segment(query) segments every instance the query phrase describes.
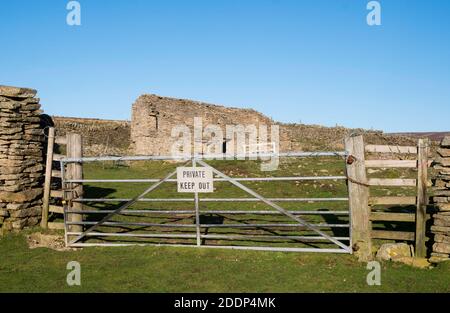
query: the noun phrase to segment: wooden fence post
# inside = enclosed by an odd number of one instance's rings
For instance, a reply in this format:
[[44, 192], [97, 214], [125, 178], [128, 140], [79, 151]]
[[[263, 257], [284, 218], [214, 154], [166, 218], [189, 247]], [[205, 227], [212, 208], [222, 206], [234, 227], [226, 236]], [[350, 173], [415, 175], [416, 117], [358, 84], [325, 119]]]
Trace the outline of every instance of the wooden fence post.
[[43, 201], [42, 212], [41, 227], [47, 230], [48, 226], [48, 216], [49, 210], [50, 192], [51, 186], [52, 170], [53, 156], [54, 148], [55, 134], [55, 130], [52, 126], [50, 129], [49, 127], [48, 138], [46, 161], [46, 166], [45, 175], [44, 190]]
[[348, 180], [349, 207], [351, 214], [351, 218], [350, 222], [351, 226], [351, 242], [354, 253], [361, 262], [366, 262], [372, 259], [371, 229], [369, 200], [369, 188], [367, 185], [367, 181], [365, 163], [365, 150], [363, 136], [353, 136], [345, 139], [345, 149], [349, 154], [346, 164], [346, 169]]
[[[67, 135], [67, 158], [82, 158], [82, 139], [80, 134], [71, 133]], [[67, 166], [67, 178], [76, 180], [79, 179], [83, 179], [83, 172], [81, 163], [69, 163]], [[82, 184], [72, 183], [70, 189], [75, 193], [75, 197], [82, 197], [83, 193], [83, 188]], [[83, 218], [81, 214], [67, 214], [67, 221], [72, 222], [82, 222]], [[83, 225], [70, 225], [68, 228], [70, 232], [83, 232]], [[68, 208], [75, 211], [82, 211], [83, 207], [82, 203], [73, 202], [72, 207]]]
[[424, 139], [419, 139], [418, 146], [418, 153], [417, 157], [418, 161], [417, 165], [418, 167], [417, 192], [416, 224], [415, 239], [415, 255], [418, 257], [426, 257], [426, 247], [425, 243], [426, 239], [425, 235], [426, 225], [426, 213], [428, 201], [427, 196], [428, 163], [428, 159], [429, 147], [428, 140]]

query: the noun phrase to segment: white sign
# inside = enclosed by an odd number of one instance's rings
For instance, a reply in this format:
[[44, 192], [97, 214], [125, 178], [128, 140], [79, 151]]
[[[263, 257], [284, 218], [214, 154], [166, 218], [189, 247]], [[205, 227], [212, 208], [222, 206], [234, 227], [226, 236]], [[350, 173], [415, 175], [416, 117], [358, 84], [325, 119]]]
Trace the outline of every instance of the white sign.
[[213, 174], [212, 169], [208, 168], [200, 167], [178, 167], [177, 170], [177, 184], [178, 192], [183, 193], [209, 193], [213, 192]]

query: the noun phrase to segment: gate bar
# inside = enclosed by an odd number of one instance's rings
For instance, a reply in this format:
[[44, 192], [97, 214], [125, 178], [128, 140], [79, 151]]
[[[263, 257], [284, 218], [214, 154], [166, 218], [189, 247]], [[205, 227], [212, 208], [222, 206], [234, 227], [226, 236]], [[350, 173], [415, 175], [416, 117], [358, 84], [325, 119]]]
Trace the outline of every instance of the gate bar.
[[260, 153], [252, 155], [246, 154], [222, 154], [200, 155], [172, 156], [126, 156], [122, 157], [112, 156], [94, 157], [72, 158], [63, 158], [62, 161], [66, 163], [80, 163], [100, 161], [129, 161], [166, 160], [176, 160], [185, 161], [194, 158], [198, 160], [207, 159], [213, 159], [234, 160], [238, 159], [245, 160], [245, 158], [250, 158], [281, 157], [308, 157], [331, 156], [346, 156], [348, 155], [346, 151], [334, 151], [330, 152], [299, 152], [277, 153]]
[[[201, 238], [210, 239], [244, 239], [248, 238], [263, 239], [290, 239], [319, 241], [328, 239], [320, 236], [299, 236], [285, 235], [287, 236], [279, 235], [217, 235], [213, 234], [211, 235], [201, 235]], [[175, 238], [196, 239], [197, 236], [194, 234], [142, 234], [120, 233], [110, 233], [92, 232], [88, 234], [87, 233], [86, 237], [130, 237], [153, 238]], [[349, 241], [351, 237], [332, 237], [338, 240], [342, 240]], [[79, 235], [82, 233], [76, 232], [69, 232], [68, 235]]]
[[[350, 199], [347, 197], [343, 197], [341, 198], [265, 198], [268, 200], [274, 202], [326, 202], [343, 201], [347, 201]], [[255, 198], [201, 198], [198, 202], [261, 202], [262, 200]], [[137, 201], [140, 202], [193, 202], [195, 198], [166, 198], [160, 199], [142, 198]], [[74, 199], [73, 202], [125, 202], [133, 200], [131, 199], [93, 198], [80, 198], [78, 199]]]
[[[297, 177], [266, 177], [244, 178], [233, 178], [237, 181], [308, 181], [331, 180], [347, 180], [347, 176], [323, 176]], [[137, 183], [158, 182], [160, 179], [77, 179], [72, 180], [66, 180], [66, 182], [75, 183]], [[214, 182], [226, 182], [227, 180], [223, 178], [216, 178], [212, 178]], [[170, 179], [165, 182], [177, 182], [177, 179]]]
[[[310, 252], [333, 253], [350, 253], [346, 250], [342, 249], [320, 248], [298, 248], [276, 247], [261, 247], [239, 246], [215, 246], [203, 245], [198, 248], [221, 249], [246, 250], [259, 251], [289, 252]], [[192, 248], [192, 245], [184, 244], [162, 244], [140, 243], [80, 243], [76, 243], [71, 245], [71, 247], [100, 247], [121, 247], [140, 246], [145, 247], [145, 246], [168, 247], [179, 247]]]
[[[195, 210], [154, 210], [148, 209], [146, 210], [123, 210], [119, 215], [138, 214], [195, 214]], [[283, 213], [276, 211], [263, 211], [265, 210], [257, 211], [241, 211], [213, 210], [211, 211], [199, 211], [200, 214], [241, 214], [264, 215], [279, 215]], [[348, 211], [287, 211], [292, 214], [303, 215], [348, 215], [351, 213]], [[83, 210], [82, 214], [104, 214], [113, 213], [115, 210]], [[80, 211], [71, 210], [67, 210], [68, 213], [77, 213], [81, 214]]]
[[339, 241], [334, 239], [314, 226], [308, 223], [302, 219], [290, 213], [275, 203], [265, 198], [249, 188], [234, 180], [233, 178], [229, 177], [223, 173], [212, 167], [203, 161], [201, 160], [197, 160], [200, 164], [210, 169], [218, 175], [224, 178], [229, 180], [229, 182], [238, 187], [272, 207], [294, 220], [323, 236], [345, 250], [347, 252], [351, 251], [349, 247]]
[[[121, 206], [112, 213], [111, 213], [106, 216], [100, 221], [98, 222], [87, 230], [83, 232], [80, 236], [76, 238], [69, 243], [71, 245], [78, 241], [84, 237], [86, 236], [86, 234], [92, 231], [104, 223], [113, 216], [118, 213], [127, 208], [135, 203], [141, 198], [158, 187], [168, 179], [170, 178], [177, 173], [177, 169], [150, 187], [141, 194]], [[189, 162], [185, 162], [183, 165], [187, 164]]]
[[[268, 224], [198, 224], [202, 228], [251, 228], [274, 227], [302, 227], [311, 228], [303, 224], [286, 223], [274, 224], [266, 223]], [[101, 224], [107, 226], [136, 226], [151, 227], [184, 228], [193, 228], [198, 226], [195, 224], [166, 224], [156, 223], [134, 222], [108, 222], [106, 221]], [[326, 224], [320, 223], [318, 224], [308, 224], [314, 227], [325, 228], [348, 228], [350, 224]], [[86, 221], [82, 222], [67, 222], [67, 225], [97, 225], [98, 222], [91, 222]]]

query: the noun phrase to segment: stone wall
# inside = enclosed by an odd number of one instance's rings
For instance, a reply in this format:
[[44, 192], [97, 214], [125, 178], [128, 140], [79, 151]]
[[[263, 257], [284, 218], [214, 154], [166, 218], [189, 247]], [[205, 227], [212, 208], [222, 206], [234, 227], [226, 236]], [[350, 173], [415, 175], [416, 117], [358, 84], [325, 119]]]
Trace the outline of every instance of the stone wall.
[[26, 226], [36, 225], [40, 221], [43, 176], [43, 144], [44, 138], [40, 122], [41, 114], [39, 100], [36, 96], [36, 91], [31, 89], [0, 86], [0, 223], [2, 230], [21, 229]]
[[343, 138], [352, 133], [364, 134], [365, 143], [376, 144], [407, 145], [416, 145], [417, 139], [401, 136], [387, 135], [380, 131], [376, 131], [360, 129], [350, 129], [342, 127], [325, 127], [316, 125], [290, 124], [275, 122], [268, 117], [252, 109], [246, 109], [232, 108], [188, 100], [171, 98], [154, 95], [143, 95], [137, 99], [132, 109], [130, 153], [140, 155], [170, 155], [172, 145], [175, 139], [170, 137], [173, 126], [181, 124], [189, 126], [192, 132], [194, 117], [202, 117], [203, 128], [210, 124], [220, 125], [225, 136], [225, 125], [266, 125], [269, 133], [271, 125], [275, 124], [279, 126], [279, 147], [281, 152], [302, 151], [330, 151], [343, 149]]
[[82, 135], [83, 145], [83, 156], [124, 155], [130, 154], [129, 148], [130, 142], [130, 121], [112, 120], [106, 120], [90, 118], [80, 118], [53, 116], [51, 118], [55, 128], [57, 136], [64, 136], [68, 133], [76, 133]]
[[434, 243], [432, 248], [431, 261], [437, 262], [446, 260], [450, 260], [450, 136], [444, 138], [438, 151], [439, 156], [436, 161], [434, 167], [437, 173], [436, 179], [433, 181], [434, 187], [434, 196], [433, 198], [437, 211], [433, 216], [433, 226], [430, 228], [434, 236]]

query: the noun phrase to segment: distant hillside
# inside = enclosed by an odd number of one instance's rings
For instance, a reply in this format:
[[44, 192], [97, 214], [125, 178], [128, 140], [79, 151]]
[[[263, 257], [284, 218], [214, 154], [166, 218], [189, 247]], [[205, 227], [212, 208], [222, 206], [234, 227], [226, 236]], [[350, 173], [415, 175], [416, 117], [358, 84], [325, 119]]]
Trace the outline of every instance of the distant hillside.
[[428, 138], [433, 141], [439, 142], [446, 136], [450, 136], [450, 131], [448, 132], [418, 132], [398, 133], [393, 133], [389, 135], [399, 136], [403, 136], [415, 138]]

